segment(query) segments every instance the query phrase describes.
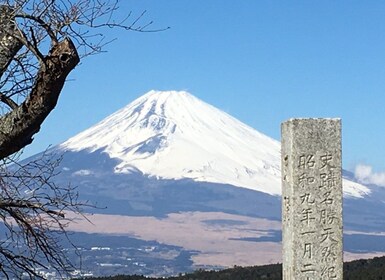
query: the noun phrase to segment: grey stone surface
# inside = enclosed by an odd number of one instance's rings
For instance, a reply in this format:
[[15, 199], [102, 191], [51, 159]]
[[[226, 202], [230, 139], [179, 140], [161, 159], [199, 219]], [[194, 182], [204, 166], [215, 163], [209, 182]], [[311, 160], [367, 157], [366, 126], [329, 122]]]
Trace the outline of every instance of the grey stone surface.
[[283, 251], [283, 280], [306, 280], [343, 279], [342, 208], [341, 148], [341, 119], [291, 119], [281, 124], [282, 146], [282, 197]]

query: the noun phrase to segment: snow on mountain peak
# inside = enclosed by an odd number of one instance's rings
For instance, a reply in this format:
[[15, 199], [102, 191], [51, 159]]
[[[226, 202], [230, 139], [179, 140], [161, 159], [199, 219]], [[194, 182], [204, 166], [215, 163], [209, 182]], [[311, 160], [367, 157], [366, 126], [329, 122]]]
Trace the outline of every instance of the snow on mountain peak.
[[280, 194], [280, 163], [279, 154], [280, 146], [279, 142], [260, 133], [221, 111], [186, 92], [168, 91], [150, 91], [94, 126], [62, 143], [61, 148], [76, 151], [87, 149], [91, 152], [100, 149], [104, 150], [111, 157], [120, 159], [121, 163], [117, 165], [115, 171], [124, 173], [136, 169], [150, 176], [172, 179], [190, 178], [199, 181], [222, 183], [259, 190], [273, 194]]
[[[129, 173], [133, 170], [139, 170], [147, 175], [168, 179], [177, 179], [188, 178], [199, 181], [228, 184], [252, 189], [275, 195], [281, 195], [280, 170], [280, 143], [248, 126], [227, 114], [184, 91], [150, 91], [115, 113], [111, 115], [92, 127], [62, 143], [59, 148], [74, 151], [87, 150], [91, 152], [101, 149], [111, 157], [121, 161], [115, 168], [115, 172], [122, 173]], [[345, 194], [360, 197], [368, 191], [354, 183]]]

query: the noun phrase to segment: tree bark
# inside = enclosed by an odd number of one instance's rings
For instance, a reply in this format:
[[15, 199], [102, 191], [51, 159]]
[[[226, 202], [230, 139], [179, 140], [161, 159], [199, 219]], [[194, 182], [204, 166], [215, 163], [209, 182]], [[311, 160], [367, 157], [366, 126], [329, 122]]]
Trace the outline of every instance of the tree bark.
[[48, 56], [44, 57], [44, 61], [39, 70], [34, 85], [29, 95], [24, 102], [16, 108], [0, 118], [0, 159], [3, 159], [12, 154], [18, 151], [33, 141], [33, 135], [39, 131], [42, 123], [48, 115], [55, 107], [66, 78], [71, 71], [76, 67], [80, 60], [76, 49], [71, 40], [67, 38], [52, 47]]
[[11, 35], [17, 32], [16, 26], [14, 20], [14, 11], [11, 7], [4, 5], [0, 5], [0, 65], [0, 79], [12, 60], [17, 53], [22, 47], [22, 43], [15, 37]]

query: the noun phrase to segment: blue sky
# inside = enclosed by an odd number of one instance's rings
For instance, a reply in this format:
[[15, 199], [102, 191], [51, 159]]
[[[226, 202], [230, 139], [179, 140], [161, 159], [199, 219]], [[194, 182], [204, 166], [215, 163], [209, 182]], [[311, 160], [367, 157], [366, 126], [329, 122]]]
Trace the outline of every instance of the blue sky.
[[85, 58], [71, 75], [55, 111], [51, 114], [32, 144], [25, 150], [24, 157], [41, 151], [50, 145], [57, 144], [94, 124], [151, 89], [162, 90], [186, 90], [201, 99], [219, 108], [258, 130], [276, 139], [280, 139], [280, 122], [293, 117], [341, 117], [343, 124], [343, 163], [345, 169], [352, 170], [358, 165], [364, 164], [378, 174], [385, 170], [385, 132], [385, 1], [324, 1], [192, 0], [122, 0], [118, 17], [130, 11], [135, 15], [148, 10], [141, 22], [154, 21], [153, 28], [172, 27], [167, 31], [155, 33], [139, 33], [108, 29], [106, 34], [109, 39], [118, 38], [106, 47], [106, 53]]

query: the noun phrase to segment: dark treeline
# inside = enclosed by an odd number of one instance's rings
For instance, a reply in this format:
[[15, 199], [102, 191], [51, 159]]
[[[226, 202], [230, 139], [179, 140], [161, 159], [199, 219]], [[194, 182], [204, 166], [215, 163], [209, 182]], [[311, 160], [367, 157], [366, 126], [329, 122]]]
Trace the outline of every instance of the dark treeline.
[[[179, 280], [239, 280], [272, 279], [282, 280], [282, 267], [280, 263], [271, 265], [248, 267], [236, 267], [219, 271], [206, 271], [200, 270], [189, 274], [165, 278], [150, 278], [142, 276], [126, 276], [122, 275], [107, 277], [91, 278], [87, 278], [87, 280], [156, 280], [160, 279]], [[360, 260], [344, 263], [344, 280], [385, 280], [385, 256], [372, 259], [364, 260]]]

